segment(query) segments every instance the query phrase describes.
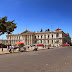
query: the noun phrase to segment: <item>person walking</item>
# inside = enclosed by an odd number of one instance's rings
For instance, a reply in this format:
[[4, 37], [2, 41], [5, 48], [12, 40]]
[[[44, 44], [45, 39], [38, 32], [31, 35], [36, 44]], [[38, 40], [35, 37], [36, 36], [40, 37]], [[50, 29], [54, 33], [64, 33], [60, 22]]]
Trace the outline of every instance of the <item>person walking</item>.
[[9, 49], [10, 54], [12, 51], [11, 52], [12, 46], [10, 44]]
[[13, 53], [14, 51], [14, 45], [12, 45]]

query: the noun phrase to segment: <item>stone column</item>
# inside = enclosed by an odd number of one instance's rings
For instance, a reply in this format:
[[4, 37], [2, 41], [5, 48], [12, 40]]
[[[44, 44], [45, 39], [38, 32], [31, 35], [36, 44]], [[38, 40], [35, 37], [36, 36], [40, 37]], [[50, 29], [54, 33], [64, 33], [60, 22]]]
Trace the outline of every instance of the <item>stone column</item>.
[[44, 33], [44, 46], [46, 43], [46, 35]]
[[28, 34], [27, 36], [27, 46], [28, 44]]
[[29, 46], [30, 44], [30, 34], [29, 36]]
[[25, 35], [24, 37], [24, 43], [26, 46]]
[[31, 45], [32, 43], [32, 34], [31, 36]]

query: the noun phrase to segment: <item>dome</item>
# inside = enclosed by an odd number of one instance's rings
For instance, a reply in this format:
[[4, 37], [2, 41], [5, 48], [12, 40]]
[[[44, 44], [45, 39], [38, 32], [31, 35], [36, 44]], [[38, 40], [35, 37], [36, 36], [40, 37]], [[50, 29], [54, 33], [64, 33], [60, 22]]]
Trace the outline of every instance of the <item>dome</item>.
[[60, 31], [62, 29], [57, 28], [59, 29], [54, 30], [56, 31]]

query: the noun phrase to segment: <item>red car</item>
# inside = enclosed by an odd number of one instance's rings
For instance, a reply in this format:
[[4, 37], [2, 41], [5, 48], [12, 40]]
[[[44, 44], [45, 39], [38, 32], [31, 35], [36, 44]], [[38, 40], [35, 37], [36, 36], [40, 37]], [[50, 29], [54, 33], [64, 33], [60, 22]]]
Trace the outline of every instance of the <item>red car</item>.
[[42, 44], [37, 44], [37, 46], [45, 46]]
[[69, 46], [69, 44], [62, 44], [64, 45], [60, 45], [63, 46]]

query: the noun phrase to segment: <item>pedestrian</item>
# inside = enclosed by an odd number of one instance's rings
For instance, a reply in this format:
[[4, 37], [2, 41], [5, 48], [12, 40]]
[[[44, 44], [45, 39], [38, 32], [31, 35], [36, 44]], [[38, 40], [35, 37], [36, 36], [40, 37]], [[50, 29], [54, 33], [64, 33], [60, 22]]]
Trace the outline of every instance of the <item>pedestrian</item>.
[[21, 51], [21, 48], [20, 50], [21, 46], [19, 44], [19, 51]]
[[43, 47], [44, 49], [44, 44]]
[[8, 51], [9, 47], [7, 44], [7, 49]]
[[46, 49], [46, 44], [45, 47]]
[[10, 44], [9, 49], [10, 54], [12, 51], [11, 52], [12, 46]]
[[24, 51], [26, 51], [26, 47], [24, 45], [23, 47]]
[[3, 45], [2, 47], [2, 53], [3, 51]]
[[13, 53], [14, 51], [14, 45], [12, 45]]
[[3, 44], [1, 42], [2, 51], [3, 53]]

